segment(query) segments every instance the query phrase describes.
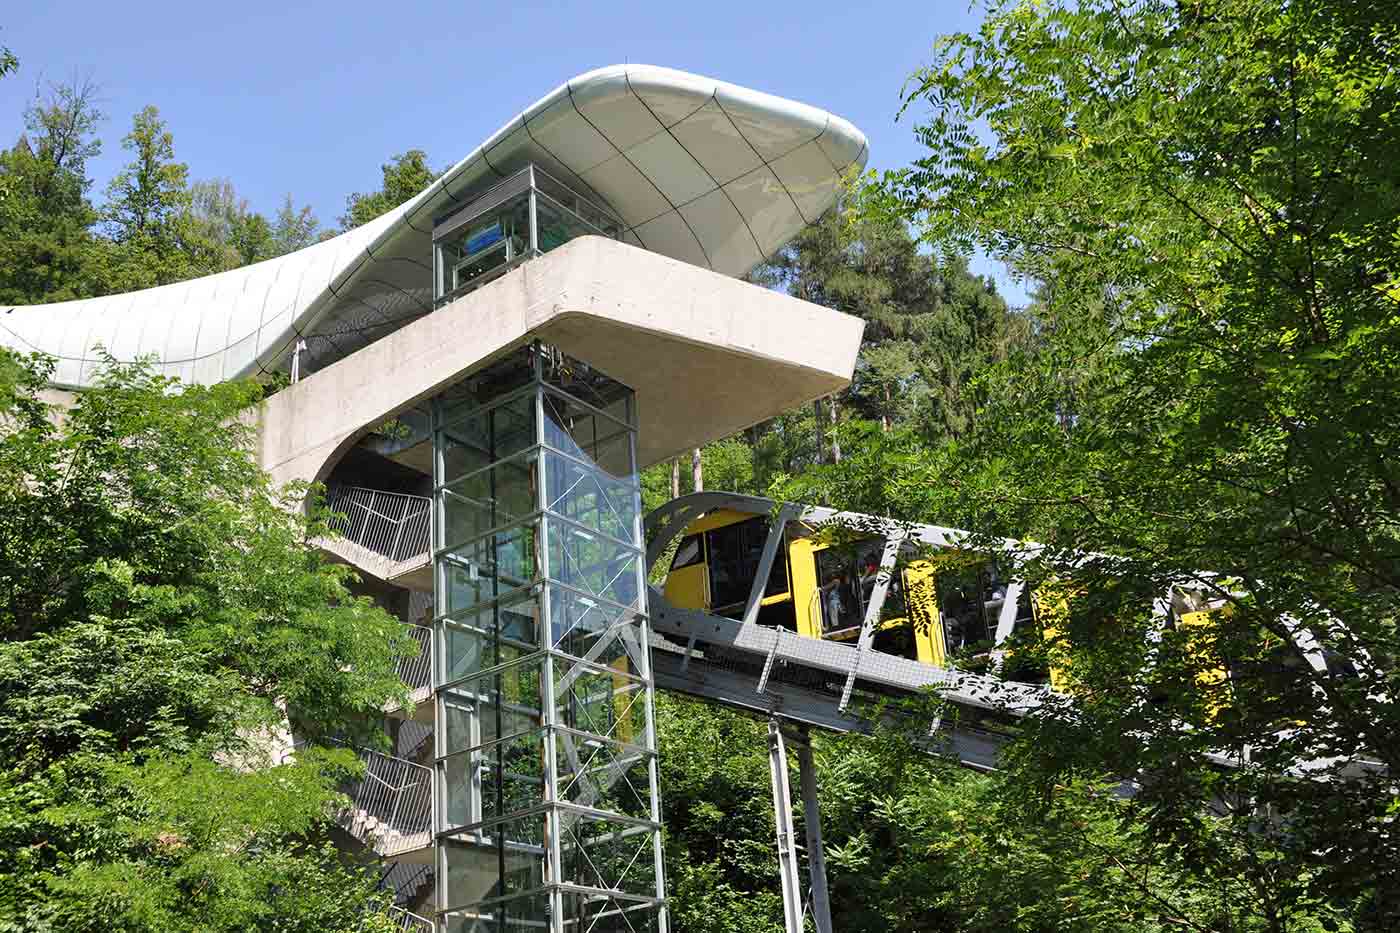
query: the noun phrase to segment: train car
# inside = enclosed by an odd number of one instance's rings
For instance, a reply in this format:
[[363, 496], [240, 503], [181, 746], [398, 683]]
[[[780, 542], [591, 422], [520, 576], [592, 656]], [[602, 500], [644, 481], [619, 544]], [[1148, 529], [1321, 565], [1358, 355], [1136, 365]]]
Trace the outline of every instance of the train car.
[[[966, 553], [943, 554], [929, 560], [912, 544], [905, 544], [893, 569], [871, 648], [943, 668], [958, 658], [962, 667], [972, 668], [991, 663], [1008, 586], [994, 562]], [[852, 642], [858, 638], [879, 575], [884, 541], [881, 537], [835, 543], [824, 540], [809, 526], [796, 521], [784, 524], [783, 539], [766, 581], [756, 619], [758, 624], [780, 627], [807, 637]], [[740, 619], [760, 565], [771, 516], [724, 507], [701, 516], [685, 527], [664, 582], [664, 595], [671, 605]], [[1019, 635], [1038, 630], [1034, 601], [1024, 592], [1018, 603], [1013, 632]]]

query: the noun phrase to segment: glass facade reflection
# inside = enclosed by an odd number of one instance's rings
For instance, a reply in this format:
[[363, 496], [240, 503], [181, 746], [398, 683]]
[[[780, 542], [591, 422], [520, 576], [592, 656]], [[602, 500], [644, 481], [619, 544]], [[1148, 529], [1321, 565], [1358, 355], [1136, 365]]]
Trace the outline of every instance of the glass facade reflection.
[[440, 929], [451, 931], [658, 931], [666, 929], [638, 474], [635, 461], [636, 402], [630, 389], [545, 345], [535, 342], [443, 394], [434, 401], [436, 649], [436, 770]]
[[496, 185], [469, 204], [434, 224], [435, 301], [448, 302], [490, 281], [532, 256], [543, 254], [579, 236], [596, 235], [619, 239], [624, 225], [604, 209], [572, 191], [532, 164]]

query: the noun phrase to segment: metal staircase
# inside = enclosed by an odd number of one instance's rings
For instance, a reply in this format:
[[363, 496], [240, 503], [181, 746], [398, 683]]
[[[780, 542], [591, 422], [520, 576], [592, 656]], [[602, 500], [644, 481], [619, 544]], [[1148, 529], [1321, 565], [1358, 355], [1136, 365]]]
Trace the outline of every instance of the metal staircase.
[[401, 562], [425, 554], [428, 550], [431, 509], [430, 497], [377, 490], [358, 486], [332, 485], [327, 488], [326, 507], [337, 516], [329, 522], [330, 529], [345, 539], [375, 554], [395, 562]]
[[430, 865], [432, 840], [432, 770], [408, 760], [368, 750], [357, 750], [366, 767], [363, 776], [341, 787], [350, 803], [339, 815], [338, 822], [342, 829], [382, 857]]

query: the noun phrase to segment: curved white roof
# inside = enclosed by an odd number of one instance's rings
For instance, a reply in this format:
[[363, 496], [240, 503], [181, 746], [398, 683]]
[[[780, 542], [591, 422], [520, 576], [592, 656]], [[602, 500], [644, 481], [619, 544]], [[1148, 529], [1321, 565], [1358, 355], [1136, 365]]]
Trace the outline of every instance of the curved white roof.
[[132, 293], [46, 305], [0, 308], [0, 342], [22, 352], [39, 350], [58, 358], [55, 384], [82, 387], [95, 375], [95, 345], [122, 361], [153, 354], [167, 374], [203, 384], [285, 368], [298, 335], [308, 338], [312, 371], [394, 330], [432, 308], [431, 232], [434, 220], [530, 161], [609, 208], [627, 225], [624, 241], [728, 275], [740, 275], [774, 252], [834, 203], [841, 173], [866, 161], [865, 137], [848, 122], [818, 109], [696, 75], [652, 66], [630, 65], [598, 69], [568, 81], [513, 119], [420, 195], [362, 227], [288, 255], [219, 274]]

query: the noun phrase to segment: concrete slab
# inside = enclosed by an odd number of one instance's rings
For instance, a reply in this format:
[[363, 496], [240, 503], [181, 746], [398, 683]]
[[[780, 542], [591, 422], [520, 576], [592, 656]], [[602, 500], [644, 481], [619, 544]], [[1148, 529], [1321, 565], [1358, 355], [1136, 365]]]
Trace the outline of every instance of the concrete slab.
[[863, 328], [862, 320], [619, 242], [591, 236], [579, 238], [410, 324], [264, 401], [257, 412], [260, 464], [279, 482], [323, 479], [348, 447], [378, 424], [455, 383], [483, 363], [538, 337], [631, 386], [637, 393], [640, 416], [639, 465], [648, 466], [844, 387], [851, 378]]

